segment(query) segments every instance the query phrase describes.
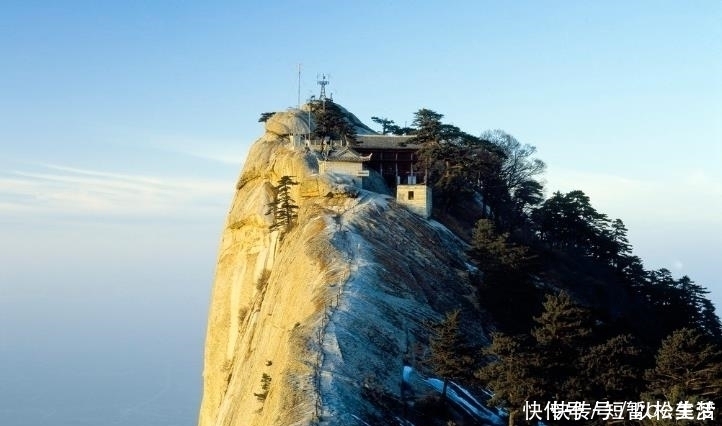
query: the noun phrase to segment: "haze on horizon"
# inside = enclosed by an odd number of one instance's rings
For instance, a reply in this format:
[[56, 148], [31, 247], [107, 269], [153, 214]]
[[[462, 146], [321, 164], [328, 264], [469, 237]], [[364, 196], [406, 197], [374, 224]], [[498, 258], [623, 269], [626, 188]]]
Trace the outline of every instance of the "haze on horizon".
[[722, 310], [722, 168], [722, 3], [712, 0], [696, 2], [513, 3], [461, 2], [451, 7], [415, 2], [343, 4], [325, 1], [309, 9], [286, 1], [242, 6], [234, 2], [125, 4], [67, 1], [44, 4], [10, 1], [0, 17], [0, 235], [0, 324], [0, 361], [9, 375], [0, 387], [0, 416], [16, 425], [93, 424], [102, 415], [112, 424], [194, 424], [199, 401], [203, 335], [219, 235], [243, 158], [262, 130], [259, 114], [296, 105], [297, 65], [302, 64], [301, 98], [317, 93], [316, 74], [330, 72], [333, 98], [371, 126], [370, 116], [388, 117], [400, 124], [411, 123], [413, 112], [425, 106], [445, 115], [444, 119], [473, 134], [497, 127], [538, 148], [538, 156], [548, 164], [547, 192], [583, 189], [600, 212], [625, 220], [634, 249], [649, 269], [667, 267], [676, 277], [685, 274], [710, 290], [710, 299]]

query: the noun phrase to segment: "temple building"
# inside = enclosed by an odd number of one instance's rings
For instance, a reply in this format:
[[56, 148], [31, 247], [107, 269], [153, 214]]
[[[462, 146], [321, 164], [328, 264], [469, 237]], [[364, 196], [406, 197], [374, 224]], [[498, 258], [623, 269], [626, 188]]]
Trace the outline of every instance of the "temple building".
[[403, 182], [408, 182], [409, 176], [415, 176], [415, 182], [423, 182], [424, 172], [413, 168], [418, 159], [416, 153], [419, 149], [419, 145], [406, 144], [413, 136], [375, 135], [356, 135], [357, 142], [354, 148], [358, 153], [371, 156], [367, 164], [368, 169], [377, 171], [384, 179], [388, 186], [392, 188]]
[[380, 173], [389, 187], [396, 189], [396, 201], [405, 206], [411, 211], [425, 218], [430, 218], [432, 209], [432, 195], [431, 190], [424, 182], [424, 171], [414, 167], [418, 160], [416, 153], [419, 149], [419, 145], [407, 143], [414, 136], [366, 135], [358, 135], [354, 149], [360, 153], [369, 155], [371, 159], [366, 163], [367, 167]]
[[371, 159], [372, 155], [363, 155], [348, 146], [344, 146], [332, 150], [324, 156], [325, 158], [319, 160], [319, 174], [331, 173], [341, 174], [351, 176], [353, 182], [361, 186], [363, 177], [369, 175], [368, 170], [363, 170], [363, 163], [367, 162]]

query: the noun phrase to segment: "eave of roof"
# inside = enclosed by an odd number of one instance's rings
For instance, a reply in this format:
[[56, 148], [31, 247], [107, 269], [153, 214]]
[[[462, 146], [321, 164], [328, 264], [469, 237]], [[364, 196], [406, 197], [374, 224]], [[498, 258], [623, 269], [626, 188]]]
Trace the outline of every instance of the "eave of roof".
[[413, 136], [380, 135], [357, 135], [356, 138], [358, 145], [354, 148], [361, 149], [387, 149], [410, 150], [418, 150], [420, 146], [415, 144], [406, 144]]
[[364, 156], [356, 151], [349, 147], [343, 147], [343, 148], [330, 152], [326, 160], [327, 161], [354, 162], [362, 162], [367, 161], [371, 159], [371, 154]]

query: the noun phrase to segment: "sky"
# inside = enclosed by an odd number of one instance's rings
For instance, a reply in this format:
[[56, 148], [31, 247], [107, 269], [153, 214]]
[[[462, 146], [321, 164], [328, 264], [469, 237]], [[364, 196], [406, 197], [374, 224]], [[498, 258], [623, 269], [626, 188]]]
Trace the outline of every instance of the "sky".
[[626, 222], [631, 242], [648, 269], [667, 267], [677, 277], [685, 274], [711, 291], [710, 298], [722, 309], [722, 49], [721, 1], [541, 1], [369, 2], [13, 1], [4, 1], [0, 15], [0, 342], [0, 361], [10, 376], [0, 381], [0, 415], [17, 425], [96, 424], [100, 415], [113, 419], [100, 424], [194, 425], [199, 403], [204, 331], [219, 237], [246, 151], [264, 129], [257, 121], [262, 112], [283, 110], [298, 104], [298, 67], [301, 63], [301, 99], [318, 94], [317, 75], [329, 74], [332, 98], [372, 126], [371, 115], [410, 125], [414, 111], [427, 107], [445, 115], [443, 120], [475, 135], [497, 127], [532, 145], [547, 164], [546, 193], [583, 189], [598, 210]]

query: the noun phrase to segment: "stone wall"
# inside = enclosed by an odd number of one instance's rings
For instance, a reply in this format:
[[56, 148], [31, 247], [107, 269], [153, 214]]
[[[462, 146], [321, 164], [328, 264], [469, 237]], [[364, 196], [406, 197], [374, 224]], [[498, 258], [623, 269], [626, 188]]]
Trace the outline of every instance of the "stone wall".
[[425, 218], [430, 218], [432, 206], [432, 196], [430, 188], [422, 184], [408, 185], [397, 185], [396, 195], [397, 202], [407, 207], [411, 211]]

